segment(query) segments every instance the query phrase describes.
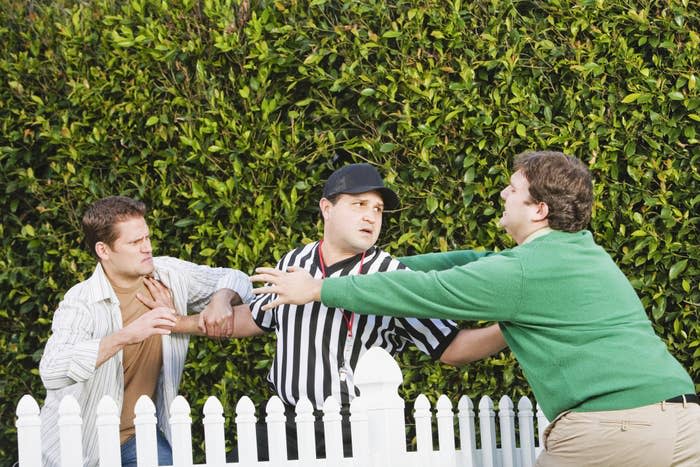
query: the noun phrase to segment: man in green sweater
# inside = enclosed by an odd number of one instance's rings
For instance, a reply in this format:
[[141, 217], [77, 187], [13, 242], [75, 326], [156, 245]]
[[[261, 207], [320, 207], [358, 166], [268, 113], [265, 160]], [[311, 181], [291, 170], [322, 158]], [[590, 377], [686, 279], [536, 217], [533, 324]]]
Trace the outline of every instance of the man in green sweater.
[[319, 280], [293, 268], [287, 272], [261, 267], [250, 280], [269, 283], [253, 293], [277, 293], [279, 298], [267, 306], [273, 307], [283, 303], [303, 303], [319, 299], [328, 306], [340, 307], [364, 314], [498, 321], [507, 342], [521, 366], [545, 415], [552, 421], [545, 434], [545, 449], [538, 459], [537, 466], [700, 466], [700, 408], [693, 381], [656, 335], [631, 284], [586, 229], [590, 219], [593, 196], [591, 174], [581, 161], [561, 153], [545, 151], [519, 154], [509, 185], [500, 192], [505, 205], [500, 223], [519, 246], [493, 254], [458, 251], [401, 258], [411, 270]]

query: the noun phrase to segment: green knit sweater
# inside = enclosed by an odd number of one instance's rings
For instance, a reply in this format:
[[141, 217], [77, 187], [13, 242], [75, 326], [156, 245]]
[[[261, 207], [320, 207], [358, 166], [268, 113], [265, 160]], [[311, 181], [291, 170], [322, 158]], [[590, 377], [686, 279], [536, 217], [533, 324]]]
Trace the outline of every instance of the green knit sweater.
[[655, 333], [632, 286], [607, 253], [596, 244], [588, 231], [573, 233], [554, 231], [527, 243], [494, 255], [467, 251], [415, 256], [401, 259], [412, 270], [324, 279], [321, 296], [324, 304], [366, 314], [498, 321], [508, 344], [521, 366], [545, 415], [551, 420], [562, 411], [602, 411], [639, 407], [679, 395], [695, 392], [693, 381]]

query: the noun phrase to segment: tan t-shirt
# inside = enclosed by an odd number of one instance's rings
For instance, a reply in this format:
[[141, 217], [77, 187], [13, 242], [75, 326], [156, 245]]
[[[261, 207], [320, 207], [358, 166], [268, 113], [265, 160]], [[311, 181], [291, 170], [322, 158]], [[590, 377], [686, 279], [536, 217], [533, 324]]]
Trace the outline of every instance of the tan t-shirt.
[[[124, 388], [124, 394], [120, 425], [120, 442], [123, 443], [135, 434], [134, 421], [134, 408], [139, 397], [144, 394], [154, 400], [158, 378], [162, 367], [162, 347], [160, 335], [154, 335], [139, 343], [127, 345], [123, 350]], [[120, 303], [123, 325], [125, 327], [149, 310], [135, 295], [140, 292], [145, 297], [153, 298], [145, 285], [142, 281], [138, 286], [127, 289], [113, 286]]]

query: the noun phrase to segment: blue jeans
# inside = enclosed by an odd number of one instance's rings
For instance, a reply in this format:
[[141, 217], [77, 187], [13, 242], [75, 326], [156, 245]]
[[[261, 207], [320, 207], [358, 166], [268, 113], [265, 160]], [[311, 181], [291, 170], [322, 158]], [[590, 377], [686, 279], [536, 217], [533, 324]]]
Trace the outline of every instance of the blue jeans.
[[[121, 457], [122, 467], [137, 467], [136, 446], [136, 440], [134, 435], [121, 445]], [[160, 465], [173, 465], [171, 447], [163, 434], [160, 430], [157, 430], [157, 441], [158, 463]]]

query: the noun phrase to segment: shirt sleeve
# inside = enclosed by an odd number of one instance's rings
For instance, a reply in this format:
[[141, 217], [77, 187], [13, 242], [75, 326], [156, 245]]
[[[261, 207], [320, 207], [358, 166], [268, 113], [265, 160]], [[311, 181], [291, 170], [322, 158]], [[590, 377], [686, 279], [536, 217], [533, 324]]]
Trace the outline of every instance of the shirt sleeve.
[[[268, 293], [269, 294], [262, 294], [255, 297], [250, 304], [251, 314], [254, 321], [264, 332], [273, 332], [277, 327], [277, 309], [263, 311], [262, 307], [274, 299], [277, 295]], [[285, 262], [288, 255], [286, 255], [279, 260], [275, 268], [283, 271], [282, 266]]]
[[252, 285], [248, 276], [241, 271], [228, 268], [216, 268], [197, 264], [171, 257], [157, 257], [157, 267], [176, 271], [183, 279], [176, 283], [171, 282], [170, 286], [184, 287], [186, 291], [188, 311], [202, 311], [215, 292], [222, 289], [230, 289], [237, 293], [245, 303], [249, 303], [253, 300]]
[[398, 258], [398, 260], [412, 270], [419, 271], [444, 270], [457, 266], [461, 266], [477, 260], [481, 258], [495, 254], [495, 253], [487, 251], [478, 252], [473, 250], [455, 250], [455, 251], [408, 256]]
[[459, 331], [457, 324], [450, 320], [408, 318], [396, 318], [399, 327], [416, 347], [424, 353], [429, 355], [435, 360], [439, 359], [442, 354], [456, 336]]
[[500, 253], [467, 264], [440, 271], [425, 272], [404, 270], [367, 275], [325, 279], [321, 291], [322, 302], [328, 306], [350, 309], [361, 314], [378, 314], [390, 316], [468, 320], [512, 321], [519, 309], [523, 284], [522, 262], [517, 255]]
[[40, 376], [46, 388], [50, 390], [63, 388], [88, 379], [94, 374], [99, 349], [100, 339], [93, 338], [94, 316], [85, 304], [78, 301], [63, 300], [54, 314], [52, 325], [52, 333], [45, 347], [39, 366]]

